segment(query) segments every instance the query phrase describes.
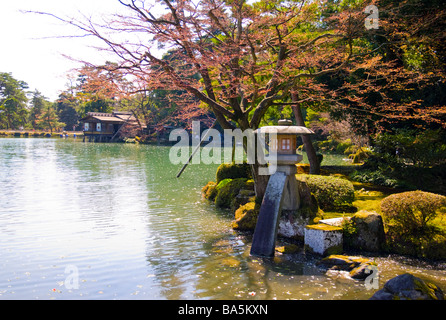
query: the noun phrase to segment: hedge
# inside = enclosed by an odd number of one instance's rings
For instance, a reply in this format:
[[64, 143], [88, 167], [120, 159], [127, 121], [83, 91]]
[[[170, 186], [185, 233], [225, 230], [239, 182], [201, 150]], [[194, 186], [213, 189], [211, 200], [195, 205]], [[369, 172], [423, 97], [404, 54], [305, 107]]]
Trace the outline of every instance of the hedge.
[[296, 176], [298, 180], [306, 182], [311, 192], [316, 198], [320, 208], [325, 211], [338, 211], [340, 210], [350, 212], [356, 211], [356, 208], [351, 205], [354, 200], [354, 188], [352, 183], [348, 180], [331, 176], [300, 174]]

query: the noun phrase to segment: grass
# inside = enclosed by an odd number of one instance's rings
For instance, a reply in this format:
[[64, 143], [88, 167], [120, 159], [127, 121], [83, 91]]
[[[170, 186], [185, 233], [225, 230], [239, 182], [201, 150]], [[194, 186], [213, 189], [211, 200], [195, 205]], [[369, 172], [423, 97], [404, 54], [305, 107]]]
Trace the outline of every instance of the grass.
[[[355, 197], [353, 204], [359, 211], [363, 210], [368, 211], [374, 211], [381, 214], [381, 201], [386, 197], [392, 194], [401, 192], [401, 190], [375, 185], [368, 183], [364, 183], [352, 181], [355, 189]], [[446, 212], [443, 212], [427, 224], [434, 226], [442, 232], [446, 233]], [[338, 212], [324, 212], [324, 219], [343, 217], [351, 217], [356, 213]], [[348, 176], [337, 174], [335, 175], [348, 179]]]
[[[355, 197], [353, 202], [353, 206], [357, 208], [359, 212], [360, 210], [370, 211], [376, 211], [377, 213], [381, 213], [380, 205], [382, 200], [389, 195], [398, 191], [394, 189], [378, 186], [368, 183], [363, 183], [352, 181], [346, 176], [339, 173], [335, 175], [349, 180], [353, 183], [355, 190]], [[344, 212], [324, 212], [324, 218], [326, 219], [342, 217], [349, 217], [354, 215], [354, 213]]]

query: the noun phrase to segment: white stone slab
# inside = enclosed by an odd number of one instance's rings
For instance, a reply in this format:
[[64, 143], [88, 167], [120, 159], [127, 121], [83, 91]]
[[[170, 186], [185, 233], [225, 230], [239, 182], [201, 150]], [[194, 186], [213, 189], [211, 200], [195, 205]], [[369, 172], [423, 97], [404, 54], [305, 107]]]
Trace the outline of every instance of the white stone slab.
[[328, 225], [341, 227], [344, 220], [347, 220], [348, 218], [341, 217], [339, 218], [333, 218], [329, 219], [319, 220], [319, 223], [322, 223]]
[[308, 249], [312, 252], [322, 255], [342, 253], [343, 237], [342, 229], [339, 227], [322, 224], [318, 224], [316, 225], [307, 225], [305, 228], [305, 234], [304, 238], [305, 246]]

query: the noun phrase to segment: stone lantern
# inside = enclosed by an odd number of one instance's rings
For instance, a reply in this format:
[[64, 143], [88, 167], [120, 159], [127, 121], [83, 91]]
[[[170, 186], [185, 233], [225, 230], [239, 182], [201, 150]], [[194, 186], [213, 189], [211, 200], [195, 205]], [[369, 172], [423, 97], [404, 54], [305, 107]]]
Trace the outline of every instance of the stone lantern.
[[292, 122], [289, 120], [279, 120], [278, 125], [276, 126], [266, 126], [256, 130], [257, 133], [268, 134], [275, 134], [275, 138], [271, 139], [269, 147], [270, 152], [277, 152], [277, 171], [281, 171], [287, 173], [288, 175], [292, 174], [296, 174], [297, 170], [296, 164], [302, 161], [303, 157], [296, 153], [297, 145], [297, 139], [299, 135], [311, 135], [315, 133], [311, 130], [302, 126], [291, 126]]
[[255, 133], [270, 134], [270, 142], [269, 149], [270, 153], [276, 153], [277, 157], [275, 173], [271, 175], [262, 203], [253, 239], [251, 250], [252, 255], [269, 257], [274, 256], [276, 237], [281, 210], [298, 210], [300, 205], [300, 200], [298, 186], [295, 176], [297, 169], [296, 165], [301, 161], [303, 157], [296, 153], [297, 143], [297, 137], [300, 135], [311, 135], [315, 133], [311, 130], [302, 126], [292, 126], [291, 120], [280, 120], [277, 126], [268, 126], [257, 129]]

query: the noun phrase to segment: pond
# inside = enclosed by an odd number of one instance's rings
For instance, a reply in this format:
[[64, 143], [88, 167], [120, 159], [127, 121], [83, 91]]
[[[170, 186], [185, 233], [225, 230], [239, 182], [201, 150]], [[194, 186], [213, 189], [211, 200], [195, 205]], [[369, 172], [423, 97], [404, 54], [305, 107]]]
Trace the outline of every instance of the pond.
[[[21, 139], [1, 138], [0, 146], [0, 299], [189, 299], [368, 299], [376, 290], [368, 290], [363, 282], [355, 281], [340, 274], [325, 274], [316, 264], [318, 258], [305, 255], [304, 251], [288, 255], [278, 255], [273, 259], [260, 259], [249, 255], [252, 236], [248, 233], [237, 233], [231, 229], [232, 213], [216, 208], [201, 197], [201, 189], [208, 181], [214, 180], [217, 165], [190, 165], [179, 179], [175, 177], [182, 165], [173, 165], [168, 161], [169, 147], [126, 144], [105, 144], [83, 143], [79, 140], [25, 138]], [[397, 257], [375, 257], [378, 266], [380, 287], [389, 279], [406, 271], [431, 281], [446, 289], [446, 272], [438, 267]]]

